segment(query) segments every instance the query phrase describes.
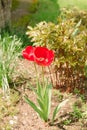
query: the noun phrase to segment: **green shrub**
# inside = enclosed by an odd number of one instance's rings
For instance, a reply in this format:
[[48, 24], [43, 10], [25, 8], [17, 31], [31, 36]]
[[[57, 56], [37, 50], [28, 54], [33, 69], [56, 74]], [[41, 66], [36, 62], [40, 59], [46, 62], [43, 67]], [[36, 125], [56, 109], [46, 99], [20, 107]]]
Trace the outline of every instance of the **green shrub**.
[[12, 0], [12, 11], [16, 9], [18, 7], [19, 3], [19, 1], [17, 0]]
[[25, 29], [25, 28], [28, 24], [30, 20], [30, 16], [31, 17], [28, 13], [28, 15], [25, 15], [23, 16], [15, 22], [13, 20], [13, 27]]
[[30, 21], [31, 16], [32, 15], [28, 14], [24, 16], [22, 16], [22, 17], [17, 20], [19, 21], [13, 21], [13, 26], [12, 26], [10, 34], [12, 35], [16, 34], [18, 38], [20, 38], [22, 42], [22, 47], [27, 46], [25, 45], [30, 45], [31, 44], [29, 39], [28, 38], [25, 33], [26, 32], [26, 28]]
[[38, 0], [33, 0], [33, 1], [30, 5], [28, 10], [30, 11], [28, 12], [35, 13], [36, 12], [38, 8], [39, 2]]
[[30, 9], [30, 12], [35, 12], [31, 14], [31, 20], [30, 25], [35, 26], [35, 24], [36, 24], [44, 20], [47, 22], [49, 21], [57, 23], [55, 22], [57, 22], [57, 18], [60, 13], [60, 9], [58, 4], [57, 1], [58, 0], [39, 0], [38, 3], [33, 4]]
[[87, 58], [87, 44], [86, 46], [87, 38], [87, 33], [86, 24], [83, 24], [83, 18], [85, 23], [86, 18], [82, 17], [82, 19], [79, 18], [78, 21], [76, 17], [73, 17], [76, 15], [70, 15], [72, 14], [72, 10], [71, 12], [66, 11], [69, 12], [65, 14], [65, 12], [61, 13], [61, 17], [60, 15], [58, 19], [58, 24], [56, 24], [49, 22], [41, 22], [34, 27], [30, 27], [29, 25], [27, 33], [31, 39], [31, 40], [34, 44], [32, 45], [37, 46], [46, 46], [49, 48], [54, 50], [55, 52], [55, 61], [54, 61], [56, 77], [56, 87], [61, 86], [67, 87], [68, 88], [72, 86], [73, 86], [72, 88], [73, 90], [73, 87], [82, 87], [83, 85], [84, 69], [85, 62]]

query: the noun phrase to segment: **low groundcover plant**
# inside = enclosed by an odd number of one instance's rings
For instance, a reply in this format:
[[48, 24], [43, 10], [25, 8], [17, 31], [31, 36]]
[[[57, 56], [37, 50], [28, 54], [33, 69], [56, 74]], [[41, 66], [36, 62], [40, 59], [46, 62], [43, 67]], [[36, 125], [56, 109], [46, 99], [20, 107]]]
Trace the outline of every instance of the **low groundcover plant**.
[[[45, 82], [44, 75], [44, 70], [43, 70], [45, 66], [48, 66], [53, 62], [54, 58], [54, 52], [45, 47], [41, 47], [39, 46], [37, 47], [27, 46], [22, 52], [23, 57], [28, 60], [31, 61], [32, 61], [37, 64], [41, 66], [43, 71], [42, 76], [43, 80], [42, 84], [39, 80], [38, 74], [37, 77], [37, 89], [36, 91], [33, 87], [32, 90], [34, 90], [35, 94], [36, 94], [37, 98], [38, 105], [37, 105], [29, 99], [27, 95], [24, 97], [26, 98], [24, 98], [27, 103], [39, 114], [40, 118], [42, 118], [46, 123], [49, 119], [49, 117], [51, 106], [51, 99], [52, 85], [50, 84], [47, 83], [49, 82]], [[65, 104], [67, 100], [64, 101], [57, 106], [54, 110], [51, 122], [53, 123], [56, 115], [58, 112], [61, 106], [63, 106], [63, 104]]]

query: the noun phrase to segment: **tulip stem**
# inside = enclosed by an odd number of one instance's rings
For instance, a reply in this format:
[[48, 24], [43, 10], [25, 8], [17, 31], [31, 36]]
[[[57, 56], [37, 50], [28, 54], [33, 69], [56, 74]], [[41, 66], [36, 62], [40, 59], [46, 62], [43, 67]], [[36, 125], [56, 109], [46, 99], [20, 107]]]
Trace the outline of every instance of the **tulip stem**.
[[53, 80], [51, 72], [49, 65], [48, 67], [50, 75], [50, 77], [52, 85], [53, 87]]
[[39, 77], [36, 65], [36, 63], [34, 63], [34, 66], [36, 74], [37, 84], [38, 86], [39, 81]]
[[43, 89], [43, 97], [45, 95], [46, 91], [47, 83], [46, 85], [44, 74], [44, 66], [42, 66], [42, 80], [43, 84], [42, 82], [43, 87], [42, 85]]
[[45, 83], [44, 72], [44, 67], [42, 65], [42, 75], [43, 87], [45, 87]]

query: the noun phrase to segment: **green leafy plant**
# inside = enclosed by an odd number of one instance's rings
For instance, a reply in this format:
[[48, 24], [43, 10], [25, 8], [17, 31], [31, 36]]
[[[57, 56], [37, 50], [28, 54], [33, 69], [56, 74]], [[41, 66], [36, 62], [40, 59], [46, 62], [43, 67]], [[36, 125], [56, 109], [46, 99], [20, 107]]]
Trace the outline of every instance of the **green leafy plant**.
[[75, 88], [74, 90], [74, 94], [78, 95], [81, 99], [83, 101], [87, 100], [85, 99], [85, 95], [82, 93], [81, 93], [79, 89]]
[[63, 121], [64, 126], [65, 125], [69, 125], [71, 123], [71, 119], [67, 119]]
[[14, 69], [16, 65], [16, 61], [19, 55], [20, 55], [19, 51], [20, 51], [21, 44], [22, 44], [19, 39], [18, 40], [16, 36], [10, 36], [7, 34], [5, 34], [2, 39], [1, 35], [0, 38], [0, 87], [2, 87], [4, 92], [4, 94], [9, 93], [9, 84], [11, 83], [13, 75]]
[[80, 108], [76, 105], [74, 103], [73, 109], [73, 113], [72, 111], [71, 115], [75, 120], [78, 120], [83, 117], [83, 113]]

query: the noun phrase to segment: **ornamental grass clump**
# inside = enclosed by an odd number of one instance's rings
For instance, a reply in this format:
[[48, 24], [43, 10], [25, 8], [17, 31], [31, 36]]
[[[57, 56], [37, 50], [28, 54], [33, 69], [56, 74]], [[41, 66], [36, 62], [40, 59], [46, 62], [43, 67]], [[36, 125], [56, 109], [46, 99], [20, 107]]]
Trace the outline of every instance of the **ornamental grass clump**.
[[[77, 15], [77, 17], [72, 17], [75, 15], [70, 15], [71, 12], [67, 13], [62, 12], [60, 16], [58, 18], [58, 24], [55, 24], [51, 22], [42, 22], [38, 23], [35, 27], [28, 26], [28, 28], [27, 35], [31, 38], [31, 42], [33, 42], [33, 45], [36, 46], [44, 46], [55, 51], [54, 67], [55, 69], [55, 80], [54, 87], [59, 88], [63, 88], [68, 91], [72, 91], [76, 88], [80, 89], [84, 89], [86, 86], [86, 81], [85, 83], [86, 78], [84, 74], [84, 69], [85, 63], [87, 59], [87, 32], [85, 20], [87, 20], [87, 15], [84, 14], [84, 18], [82, 15], [82, 19], [81, 18], [78, 18], [80, 15]], [[53, 79], [54, 81], [54, 77], [53, 75]], [[70, 17], [66, 16], [69, 15]], [[75, 12], [73, 12], [73, 13], [77, 13]]]
[[19, 39], [15, 36], [10, 36], [7, 34], [5, 34], [2, 39], [1, 35], [0, 38], [0, 87], [2, 88], [5, 95], [8, 95], [10, 90], [9, 87], [10, 89], [10, 85], [8, 85], [12, 82], [12, 78], [14, 74], [14, 72], [16, 65], [16, 61], [20, 53], [19, 52], [22, 44]]
[[[37, 112], [41, 119], [43, 119], [46, 123], [49, 119], [49, 117], [51, 106], [51, 100], [52, 88], [52, 84], [49, 84], [49, 83], [45, 81], [44, 71], [45, 67], [50, 65], [53, 62], [54, 58], [54, 51], [50, 50], [49, 49], [45, 47], [41, 47], [39, 46], [37, 47], [27, 46], [22, 52], [23, 57], [28, 60], [34, 62], [36, 73], [37, 79], [37, 89], [35, 89], [31, 87], [31, 88], [35, 93], [36, 95], [37, 105], [29, 99], [27, 95], [26, 94], [24, 98], [27, 103]], [[56, 107], [53, 113], [53, 114], [51, 122], [53, 123], [57, 113], [58, 113], [59, 110], [62, 105], [62, 103]], [[38, 73], [37, 68], [36, 70], [36, 66], [35, 64], [37, 64], [42, 67], [42, 79], [43, 79], [41, 83], [40, 78], [37, 73]], [[64, 100], [63, 105], [65, 102]]]

